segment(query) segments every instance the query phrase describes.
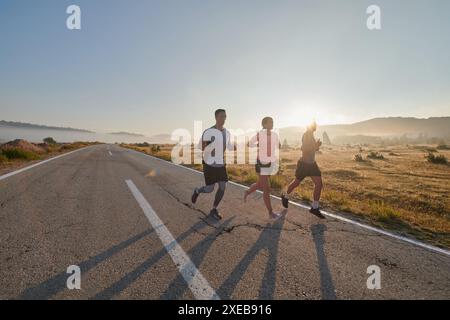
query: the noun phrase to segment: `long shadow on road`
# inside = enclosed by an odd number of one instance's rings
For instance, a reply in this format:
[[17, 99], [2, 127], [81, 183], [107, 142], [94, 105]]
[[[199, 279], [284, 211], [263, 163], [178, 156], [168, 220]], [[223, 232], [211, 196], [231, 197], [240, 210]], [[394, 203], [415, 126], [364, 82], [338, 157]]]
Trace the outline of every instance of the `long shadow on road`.
[[[67, 289], [66, 282], [69, 275], [65, 271], [57, 275], [34, 287], [26, 289], [19, 297], [19, 299], [34, 300], [32, 299], [44, 300], [49, 299], [56, 294], [66, 289]], [[120, 251], [128, 247], [134, 243], [154, 232], [154, 229], [149, 229], [119, 244], [114, 246], [107, 250], [93, 257], [78, 264], [82, 273], [91, 269]]]
[[[279, 220], [263, 229], [258, 239], [241, 260], [216, 292], [221, 298], [230, 299], [235, 289], [255, 257], [263, 250], [269, 254], [258, 296], [261, 299], [273, 299], [276, 285], [276, 269], [278, 245], [285, 219], [285, 214]], [[335, 289], [325, 253], [324, 246], [325, 242], [324, 237], [326, 226], [322, 224], [311, 225], [311, 230], [316, 250], [320, 274], [322, 299], [332, 300], [336, 299]], [[137, 279], [154, 264], [167, 254], [167, 249], [163, 248], [132, 271], [116, 282], [93, 297], [93, 299], [110, 299], [121, 292]], [[48, 299], [67, 288], [66, 283], [68, 275], [65, 271], [34, 287], [26, 289], [19, 297], [19, 299], [38, 299], [43, 300]], [[152, 233], [155, 229], [149, 229], [93, 257], [78, 264], [82, 272], [88, 271], [117, 253], [123, 250]], [[189, 255], [196, 266], [200, 265], [217, 235], [229, 225], [234, 218], [232, 217], [216, 227], [215, 231], [198, 243], [189, 251]], [[188, 286], [180, 274], [174, 279], [160, 298], [165, 299], [176, 299], [182, 297]], [[204, 221], [199, 221], [175, 240], [179, 243], [193, 233], [207, 226]]]
[[[153, 265], [156, 263], [167, 254], [167, 250], [163, 248], [155, 254], [145, 261], [132, 271], [116, 282], [107, 288], [95, 295], [92, 299], [96, 299], [103, 300], [112, 299], [116, 295], [120, 293], [139, 278], [143, 274]], [[208, 226], [202, 219], [174, 240], [179, 243], [188, 237], [188, 236], [202, 228]], [[220, 232], [221, 226], [229, 224], [234, 217], [232, 217], [226, 221], [221, 225], [217, 225], [217, 231], [214, 232]], [[211, 240], [208, 237], [202, 242]], [[196, 261], [198, 263], [202, 261]]]
[[[213, 244], [216, 238], [216, 234], [212, 234], [207, 236], [201, 241], [196, 244], [188, 253], [194, 265], [199, 266], [203, 260], [212, 244]], [[161, 295], [160, 299], [167, 300], [182, 299], [184, 292], [189, 288], [186, 282], [180, 273], [171, 283], [168, 287], [166, 291]], [[234, 218], [230, 218], [220, 225], [220, 229], [225, 229], [231, 222]]]
[[286, 212], [284, 212], [282, 217], [272, 224], [268, 223], [261, 233], [258, 239], [241, 260], [220, 287], [217, 292], [220, 297], [224, 299], [230, 299], [236, 287], [252, 262], [261, 251], [267, 250], [269, 255], [263, 278], [259, 292], [259, 299], [264, 299], [266, 300], [273, 299], [276, 282], [276, 268], [277, 260], [278, 244], [286, 216]]
[[322, 299], [327, 300], [335, 300], [336, 298], [335, 290], [330, 270], [328, 264], [324, 248], [325, 241], [324, 234], [327, 229], [324, 224], [316, 224], [311, 226], [311, 230], [315, 245], [318, 262], [320, 275], [322, 296]]

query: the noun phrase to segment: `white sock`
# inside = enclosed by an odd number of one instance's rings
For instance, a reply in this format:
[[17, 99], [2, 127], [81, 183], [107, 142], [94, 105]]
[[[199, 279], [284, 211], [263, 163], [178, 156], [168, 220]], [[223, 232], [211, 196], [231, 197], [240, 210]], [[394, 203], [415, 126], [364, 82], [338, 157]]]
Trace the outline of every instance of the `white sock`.
[[319, 201], [313, 201], [312, 206], [313, 209], [318, 209], [319, 207]]

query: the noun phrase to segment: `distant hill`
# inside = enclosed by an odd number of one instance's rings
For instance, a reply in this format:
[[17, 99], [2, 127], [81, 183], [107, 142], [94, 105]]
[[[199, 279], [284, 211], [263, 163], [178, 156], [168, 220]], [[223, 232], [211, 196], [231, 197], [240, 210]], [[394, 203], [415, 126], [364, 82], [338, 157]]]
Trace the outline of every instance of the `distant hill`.
[[[450, 117], [434, 117], [426, 119], [397, 117], [388, 117], [384, 118], [376, 118], [351, 124], [319, 126], [316, 135], [317, 137], [321, 137], [325, 131], [333, 143], [377, 143], [384, 139], [390, 139], [401, 138], [405, 141], [408, 139], [420, 139], [424, 140], [432, 138], [450, 139]], [[298, 145], [302, 134], [306, 129], [303, 127], [289, 127], [280, 129], [280, 135], [282, 139], [287, 139], [288, 143], [292, 145]]]
[[[325, 132], [332, 144], [345, 144], [382, 143], [389, 140], [393, 143], [436, 143], [437, 139], [450, 141], [450, 117], [434, 117], [426, 119], [395, 117], [387, 117], [385, 118], [376, 118], [351, 124], [343, 124], [319, 126], [315, 136], [318, 138], [323, 138]], [[64, 132], [87, 133], [92, 134], [91, 139], [106, 141], [129, 141], [134, 142], [138, 141], [147, 142], [153, 144], [165, 144], [176, 143], [170, 139], [171, 134], [159, 134], [148, 137], [144, 135], [140, 134], [125, 132], [114, 132], [106, 134], [97, 134], [91, 131], [67, 127], [58, 127], [0, 120], [0, 126], [5, 127], [44, 130], [58, 130], [63, 134]], [[296, 146], [300, 145], [300, 139], [305, 130], [305, 127], [288, 127], [280, 129], [280, 137], [282, 142], [285, 139], [290, 146]], [[65, 136], [60, 138], [65, 141], [69, 138]], [[90, 139], [83, 135], [82, 139]], [[0, 137], [4, 141], [6, 137]], [[40, 136], [37, 140], [43, 140]], [[13, 139], [18, 138], [14, 135]]]
[[14, 127], [17, 128], [33, 129], [44, 130], [51, 130], [68, 131], [77, 132], [94, 133], [91, 131], [87, 130], [68, 127], [60, 127], [41, 125], [27, 123], [8, 121], [0, 120], [0, 126]]
[[412, 136], [422, 134], [437, 137], [446, 137], [450, 136], [450, 117], [444, 117], [423, 119], [413, 118], [391, 117], [387, 118], [376, 118], [347, 125], [335, 125], [323, 126], [322, 129], [333, 135], [342, 134], [354, 134], [382, 136], [408, 135]]
[[115, 135], [131, 136], [134, 137], [145, 137], [145, 135], [133, 133], [125, 132], [113, 132], [108, 134]]

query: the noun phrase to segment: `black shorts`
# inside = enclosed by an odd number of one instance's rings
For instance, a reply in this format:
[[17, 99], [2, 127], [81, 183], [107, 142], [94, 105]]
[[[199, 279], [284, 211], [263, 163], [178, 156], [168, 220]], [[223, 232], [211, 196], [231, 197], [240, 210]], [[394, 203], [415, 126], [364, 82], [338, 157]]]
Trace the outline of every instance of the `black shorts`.
[[261, 172], [261, 168], [270, 168], [272, 164], [273, 163], [262, 164], [259, 159], [258, 159], [255, 165], [255, 167], [256, 173], [260, 174]]
[[321, 172], [316, 162], [312, 163], [306, 163], [301, 160], [303, 159], [300, 159], [297, 164], [295, 175], [298, 180], [302, 180], [306, 177], [321, 176]]
[[209, 165], [205, 163], [203, 163], [203, 170], [205, 182], [206, 185], [209, 185], [214, 184], [218, 182], [223, 181], [227, 182], [228, 181], [228, 177], [226, 169], [226, 166], [218, 167], [214, 167]]

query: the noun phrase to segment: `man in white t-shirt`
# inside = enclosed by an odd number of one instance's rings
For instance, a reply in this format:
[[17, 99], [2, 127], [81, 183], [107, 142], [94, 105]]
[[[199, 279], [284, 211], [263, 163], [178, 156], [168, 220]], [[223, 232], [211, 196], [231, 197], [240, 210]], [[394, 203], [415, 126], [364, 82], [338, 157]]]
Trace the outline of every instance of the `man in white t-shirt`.
[[214, 189], [216, 182], [219, 186], [219, 187], [216, 193], [212, 209], [209, 213], [215, 218], [220, 220], [222, 217], [217, 208], [223, 197], [228, 179], [225, 160], [225, 149], [234, 150], [234, 145], [229, 141], [231, 140], [229, 131], [224, 128], [226, 117], [226, 111], [223, 109], [216, 109], [215, 114], [216, 124], [203, 132], [201, 141], [200, 142], [203, 153], [203, 172], [205, 181], [205, 185], [199, 188], [195, 188], [191, 198], [192, 203], [196, 203], [199, 194], [204, 193], [211, 193]]

